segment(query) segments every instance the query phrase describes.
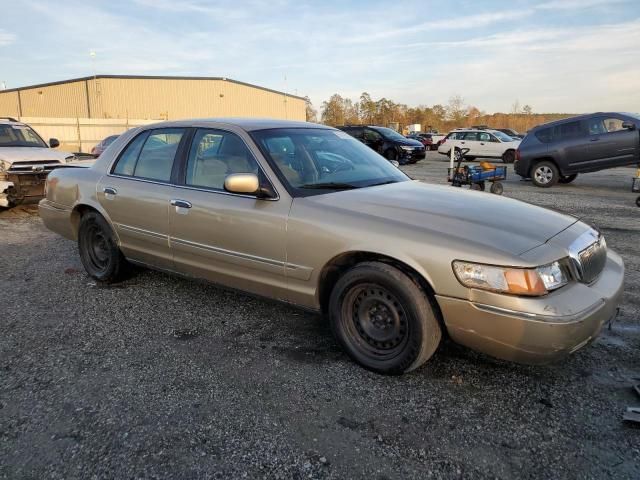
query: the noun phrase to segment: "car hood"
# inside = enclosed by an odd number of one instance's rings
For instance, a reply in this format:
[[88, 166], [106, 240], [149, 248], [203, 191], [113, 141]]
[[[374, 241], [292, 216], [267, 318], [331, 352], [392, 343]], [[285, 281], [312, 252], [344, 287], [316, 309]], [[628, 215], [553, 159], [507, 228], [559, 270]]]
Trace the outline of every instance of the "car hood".
[[432, 185], [414, 181], [407, 181], [387, 185], [351, 190], [330, 194], [307, 197], [309, 201], [320, 204], [324, 208], [330, 208], [378, 218], [391, 224], [388, 228], [391, 236], [393, 224], [401, 224], [415, 228], [448, 235], [515, 255], [519, 255], [542, 244], [576, 222], [577, 218], [508, 198], [483, 192], [477, 192], [448, 186]]
[[56, 162], [65, 162], [65, 158], [71, 156], [72, 153], [57, 151], [50, 148], [32, 147], [0, 147], [0, 159], [12, 164], [16, 162], [26, 161], [49, 160]]

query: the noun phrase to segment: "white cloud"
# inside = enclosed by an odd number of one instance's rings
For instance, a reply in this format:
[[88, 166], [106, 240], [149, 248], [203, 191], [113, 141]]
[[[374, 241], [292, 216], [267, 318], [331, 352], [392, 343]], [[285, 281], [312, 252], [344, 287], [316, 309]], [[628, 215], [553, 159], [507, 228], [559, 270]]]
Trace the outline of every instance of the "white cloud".
[[555, 1], [546, 2], [536, 5], [534, 8], [542, 10], [564, 10], [583, 9], [595, 7], [608, 7], [616, 3], [625, 3], [630, 0], [565, 0], [559, 1]]
[[10, 45], [14, 43], [16, 39], [16, 37], [14, 34], [7, 32], [3, 29], [0, 29], [0, 47]]
[[404, 36], [421, 32], [440, 30], [469, 29], [483, 27], [495, 23], [506, 22], [525, 17], [532, 14], [532, 10], [522, 10], [494, 12], [454, 17], [420, 23], [416, 25], [398, 28], [384, 29], [372, 29], [366, 33], [344, 38], [345, 43], [366, 43], [376, 40], [387, 39], [393, 37]]

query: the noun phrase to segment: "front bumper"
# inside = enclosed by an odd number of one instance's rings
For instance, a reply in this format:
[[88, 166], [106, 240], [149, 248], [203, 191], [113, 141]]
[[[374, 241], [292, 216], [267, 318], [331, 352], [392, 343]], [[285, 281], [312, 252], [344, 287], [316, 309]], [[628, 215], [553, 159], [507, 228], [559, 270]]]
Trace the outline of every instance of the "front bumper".
[[[480, 303], [468, 300], [441, 296], [437, 297], [449, 335], [456, 342], [476, 350], [502, 359], [529, 364], [547, 363], [563, 358], [588, 344], [596, 338], [604, 324], [615, 316], [623, 291], [624, 266], [620, 256], [609, 250], [606, 266], [597, 281], [588, 286], [581, 285], [576, 290], [568, 286], [543, 297], [523, 299], [519, 296], [517, 310]], [[581, 308], [575, 308], [576, 300], [581, 304]], [[572, 305], [569, 311], [563, 310], [567, 305]], [[531, 308], [521, 308], [528, 303]], [[543, 312], [555, 312], [548, 315]], [[581, 295], [577, 300], [575, 294]]]

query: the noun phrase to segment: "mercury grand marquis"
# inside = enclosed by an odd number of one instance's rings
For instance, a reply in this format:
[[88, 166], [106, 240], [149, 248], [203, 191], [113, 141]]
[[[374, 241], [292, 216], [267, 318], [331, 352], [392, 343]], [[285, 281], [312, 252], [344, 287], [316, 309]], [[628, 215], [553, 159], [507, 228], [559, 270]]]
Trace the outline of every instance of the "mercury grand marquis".
[[101, 283], [119, 281], [131, 263], [201, 279], [320, 312], [329, 320], [334, 336], [350, 357], [363, 366], [379, 373], [398, 374], [416, 369], [433, 355], [444, 335], [458, 343], [500, 358], [525, 363], [544, 363], [566, 356], [591, 342], [616, 311], [623, 289], [624, 266], [620, 257], [608, 247], [601, 233], [576, 218], [511, 199], [414, 181], [375, 152], [340, 130], [312, 123], [250, 119], [210, 119], [159, 123], [129, 130], [110, 145], [90, 169], [56, 169], [47, 177], [46, 196], [38, 206], [46, 227], [76, 242], [86, 273]]

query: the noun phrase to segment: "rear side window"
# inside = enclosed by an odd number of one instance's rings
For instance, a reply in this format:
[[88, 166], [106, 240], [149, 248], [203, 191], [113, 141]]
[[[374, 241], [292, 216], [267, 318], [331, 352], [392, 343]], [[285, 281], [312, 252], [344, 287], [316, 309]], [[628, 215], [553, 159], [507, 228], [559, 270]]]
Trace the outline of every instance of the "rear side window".
[[536, 131], [535, 135], [538, 140], [543, 143], [551, 143], [553, 139], [553, 128], [549, 127], [550, 128], [546, 128]]
[[577, 138], [583, 136], [583, 132], [579, 121], [578, 121], [561, 124], [555, 127], [554, 138], [560, 140], [573, 138]]
[[464, 140], [469, 141], [478, 141], [478, 133], [476, 132], [469, 132], [465, 134], [464, 139]]
[[127, 147], [117, 162], [114, 173], [129, 176], [165, 182], [170, 181], [173, 163], [178, 147], [184, 133], [184, 129], [177, 129], [165, 129], [153, 130], [149, 134], [136, 137]]
[[146, 138], [146, 134], [141, 134], [134, 138], [134, 140], [129, 143], [124, 151], [121, 155], [112, 173], [119, 175], [132, 176], [134, 171], [136, 162]]

